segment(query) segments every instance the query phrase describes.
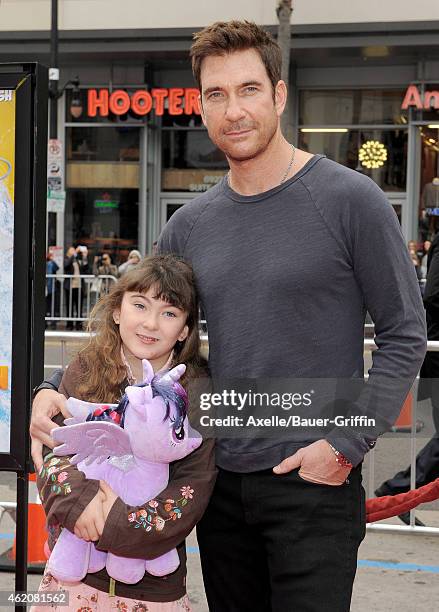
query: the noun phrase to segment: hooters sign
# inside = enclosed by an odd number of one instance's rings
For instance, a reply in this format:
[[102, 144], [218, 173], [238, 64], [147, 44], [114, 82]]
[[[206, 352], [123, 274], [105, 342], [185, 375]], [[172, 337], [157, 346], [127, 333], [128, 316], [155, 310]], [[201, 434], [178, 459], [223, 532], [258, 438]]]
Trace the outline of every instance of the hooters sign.
[[111, 113], [115, 115], [124, 115], [130, 110], [137, 115], [141, 116], [149, 114], [153, 109], [156, 115], [164, 115], [165, 104], [170, 115], [182, 115], [201, 114], [198, 102], [199, 90], [195, 88], [156, 88], [151, 90], [140, 90], [130, 93], [119, 89], [111, 92], [107, 89], [88, 89], [88, 100], [87, 105], [89, 117], [101, 116], [106, 117]]

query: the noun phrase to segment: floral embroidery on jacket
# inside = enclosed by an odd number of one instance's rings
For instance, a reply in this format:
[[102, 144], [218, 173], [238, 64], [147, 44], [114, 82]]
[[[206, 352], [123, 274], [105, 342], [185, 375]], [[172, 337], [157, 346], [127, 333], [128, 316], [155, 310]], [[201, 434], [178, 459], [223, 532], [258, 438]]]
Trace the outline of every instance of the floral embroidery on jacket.
[[49, 453], [44, 459], [44, 463], [39, 473], [40, 478], [46, 480], [40, 492], [40, 496], [44, 500], [45, 493], [49, 488], [53, 493], [66, 495], [71, 493], [71, 484], [67, 481], [69, 474], [65, 470], [71, 466], [68, 458], [64, 457], [56, 457], [53, 453]]
[[149, 533], [154, 527], [156, 531], [162, 531], [168, 521], [174, 521], [181, 518], [183, 509], [187, 504], [189, 500], [193, 498], [194, 491], [189, 484], [180, 488], [181, 496], [178, 500], [166, 499], [163, 505], [166, 516], [161, 516], [158, 512], [159, 502], [153, 499], [146, 503], [146, 507], [141, 509], [136, 512], [131, 512], [128, 516], [128, 522], [133, 523], [136, 528], [142, 528]]

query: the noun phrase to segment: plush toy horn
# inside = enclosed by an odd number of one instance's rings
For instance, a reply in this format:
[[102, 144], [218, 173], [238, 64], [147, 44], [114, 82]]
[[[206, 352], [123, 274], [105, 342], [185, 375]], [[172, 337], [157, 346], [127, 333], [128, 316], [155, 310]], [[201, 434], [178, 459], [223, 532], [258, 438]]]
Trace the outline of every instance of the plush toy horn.
[[143, 382], [150, 384], [154, 376], [154, 372], [152, 367], [150, 363], [147, 359], [143, 359], [142, 361], [143, 371]]
[[161, 378], [161, 382], [166, 382], [170, 384], [179, 380], [186, 370], [186, 365], [182, 364], [179, 364], [173, 368], [168, 372]]

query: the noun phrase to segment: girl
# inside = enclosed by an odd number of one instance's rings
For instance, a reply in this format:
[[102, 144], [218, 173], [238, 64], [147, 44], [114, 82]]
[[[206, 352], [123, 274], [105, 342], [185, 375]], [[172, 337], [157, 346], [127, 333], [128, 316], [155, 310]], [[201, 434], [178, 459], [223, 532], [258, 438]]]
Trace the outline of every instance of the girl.
[[[50, 549], [62, 526], [86, 540], [92, 540], [100, 550], [109, 551], [120, 556], [152, 559], [176, 547], [180, 558], [180, 566], [174, 573], [165, 577], [156, 577], [146, 574], [139, 583], [132, 585], [117, 583], [110, 579], [105, 570], [87, 575], [83, 581], [75, 585], [61, 583], [46, 572], [39, 587], [42, 593], [64, 590], [69, 592], [69, 607], [60, 606], [59, 610], [82, 612], [117, 610], [125, 612], [158, 612], [191, 611], [186, 592], [186, 560], [184, 540], [202, 516], [212, 490], [216, 474], [213, 453], [213, 441], [209, 440], [184, 459], [171, 465], [169, 485], [160, 495], [138, 507], [127, 506], [104, 482], [88, 479], [64, 457], [55, 457], [49, 448], [39, 475], [38, 486], [47, 517]], [[91, 314], [89, 330], [95, 332], [87, 346], [76, 356], [63, 376], [60, 393], [93, 402], [118, 403], [127, 385], [142, 381], [142, 359], [148, 359], [156, 372], [184, 362], [188, 368], [180, 382], [187, 387], [190, 380], [202, 376], [207, 383], [205, 367], [199, 354], [198, 307], [191, 268], [181, 260], [168, 255], [148, 257], [136, 269], [126, 273], [98, 303]], [[34, 612], [59, 608], [54, 605], [33, 607]], [[193, 414], [194, 408], [189, 388], [189, 412]]]

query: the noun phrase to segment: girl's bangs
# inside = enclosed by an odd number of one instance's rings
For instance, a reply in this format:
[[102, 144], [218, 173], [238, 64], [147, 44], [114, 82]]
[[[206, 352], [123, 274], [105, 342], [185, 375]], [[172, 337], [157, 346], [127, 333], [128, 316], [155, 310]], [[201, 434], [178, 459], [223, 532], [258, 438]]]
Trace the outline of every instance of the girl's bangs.
[[154, 287], [155, 293], [154, 298], [162, 300], [188, 313], [191, 307], [192, 299], [191, 292], [186, 283], [182, 282], [181, 278], [177, 277], [178, 271], [175, 275], [168, 270], [164, 271], [141, 269], [137, 269], [134, 279], [133, 277], [125, 289], [126, 291], [144, 293]]

